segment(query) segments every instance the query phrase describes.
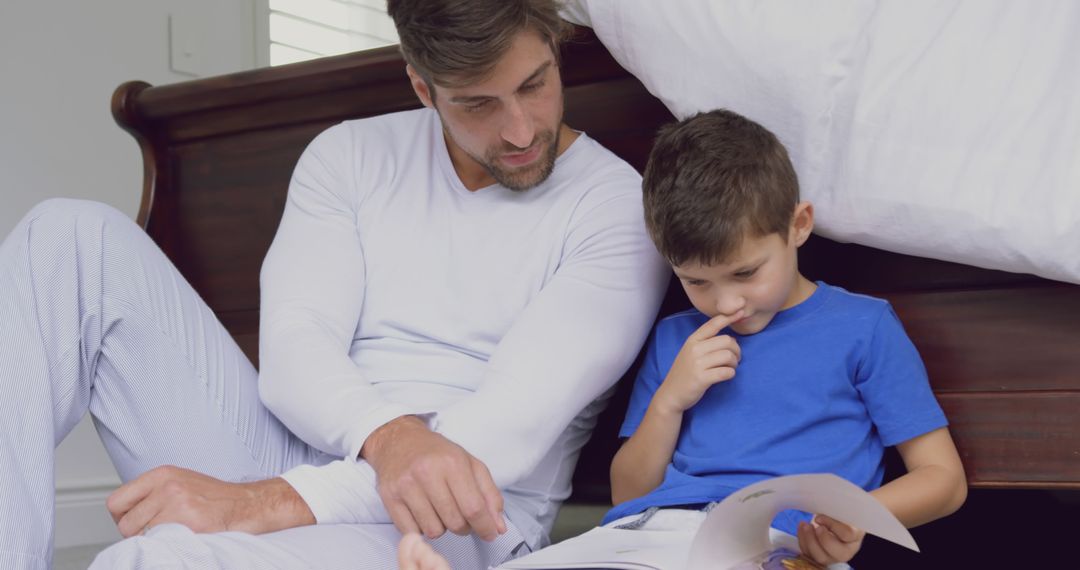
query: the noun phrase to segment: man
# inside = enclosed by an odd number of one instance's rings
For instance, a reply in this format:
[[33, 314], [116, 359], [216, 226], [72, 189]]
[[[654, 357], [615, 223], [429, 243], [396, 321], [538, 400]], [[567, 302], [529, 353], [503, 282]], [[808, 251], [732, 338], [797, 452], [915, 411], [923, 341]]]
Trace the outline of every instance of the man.
[[141, 232], [120, 215], [99, 205], [54, 200], [35, 208], [0, 247], [1, 389], [10, 396], [0, 406], [3, 464], [0, 558], [6, 568], [48, 567], [51, 559], [52, 449], [88, 408], [125, 484], [109, 498], [108, 507], [126, 539], [103, 552], [93, 567], [302, 568], [393, 567], [401, 533], [423, 532], [454, 568], [482, 568], [543, 544], [559, 503], [568, 493], [573, 464], [597, 410], [591, 404], [611, 386], [636, 355], [655, 314], [668, 275], [644, 231], [638, 174], [593, 141], [564, 125], [557, 49], [563, 25], [551, 0], [390, 0], [410, 80], [426, 109], [343, 123], [315, 138], [296, 167], [284, 216], [263, 268], [260, 379], [202, 302]]

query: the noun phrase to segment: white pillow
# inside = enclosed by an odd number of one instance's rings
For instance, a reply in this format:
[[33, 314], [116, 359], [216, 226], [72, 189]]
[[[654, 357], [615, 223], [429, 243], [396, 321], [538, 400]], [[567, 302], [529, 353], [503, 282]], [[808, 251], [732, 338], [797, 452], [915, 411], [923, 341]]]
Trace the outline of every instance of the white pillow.
[[725, 107], [764, 124], [786, 144], [799, 175], [804, 198], [815, 203], [819, 234], [898, 252], [1080, 283], [1080, 3], [1069, 0], [949, 2], [943, 0], [918, 2], [853, 0], [821, 2], [602, 0], [570, 0], [563, 15], [572, 21], [592, 27], [617, 60], [680, 118], [705, 110]]

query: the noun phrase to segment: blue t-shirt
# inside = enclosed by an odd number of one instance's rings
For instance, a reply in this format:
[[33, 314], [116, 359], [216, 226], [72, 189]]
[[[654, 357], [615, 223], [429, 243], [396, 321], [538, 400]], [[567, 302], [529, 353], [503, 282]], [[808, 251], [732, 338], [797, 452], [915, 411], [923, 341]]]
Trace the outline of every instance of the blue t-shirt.
[[[735, 337], [741, 349], [741, 360], [732, 379], [709, 387], [699, 402], [686, 412], [673, 456], [660, 486], [644, 496], [615, 506], [604, 518], [604, 523], [654, 507], [704, 503], [720, 500], [739, 488], [773, 476], [827, 472], [837, 474], [868, 490], [881, 486], [883, 475], [883, 450], [948, 424], [932, 392], [922, 361], [890, 305], [884, 300], [856, 294], [819, 282], [816, 291], [805, 301], [776, 315], [764, 330], [745, 337], [728, 329], [721, 332]], [[620, 437], [630, 437], [640, 424], [651, 401], [687, 338], [709, 318], [691, 309], [663, 319], [654, 332], [635, 384]], [[787, 516], [774, 520], [775, 527], [793, 534], [799, 517]]]

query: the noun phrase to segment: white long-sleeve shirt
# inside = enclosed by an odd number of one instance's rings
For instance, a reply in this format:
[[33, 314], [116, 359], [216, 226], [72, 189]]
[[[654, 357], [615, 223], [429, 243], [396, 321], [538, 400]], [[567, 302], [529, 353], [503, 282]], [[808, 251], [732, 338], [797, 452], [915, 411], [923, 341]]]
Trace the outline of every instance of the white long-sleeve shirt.
[[287, 427], [309, 444], [343, 460], [320, 466], [302, 466], [283, 475], [307, 502], [319, 522], [390, 522], [376, 492], [373, 469], [357, 455], [372, 430], [401, 415], [434, 413], [433, 427], [486, 464], [505, 496], [507, 514], [534, 547], [544, 538], [559, 502], [568, 495], [573, 465], [599, 410], [592, 403], [608, 391], [636, 356], [650, 328], [669, 275], [644, 230], [639, 174], [583, 133], [559, 157], [549, 179], [524, 193], [496, 185], [468, 192], [453, 169], [437, 114], [423, 109], [343, 123], [325, 131], [310, 144], [295, 169], [282, 222], [263, 266], [260, 347], [262, 400]]

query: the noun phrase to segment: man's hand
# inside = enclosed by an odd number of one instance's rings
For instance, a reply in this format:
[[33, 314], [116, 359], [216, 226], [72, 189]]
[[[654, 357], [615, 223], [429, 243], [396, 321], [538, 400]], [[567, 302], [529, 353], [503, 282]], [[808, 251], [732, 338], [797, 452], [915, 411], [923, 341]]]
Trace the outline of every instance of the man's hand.
[[451, 570], [448, 562], [429, 545], [417, 534], [411, 533], [403, 536], [398, 548], [398, 558], [399, 570]]
[[816, 515], [812, 523], [800, 522], [797, 531], [799, 545], [803, 555], [824, 566], [835, 563], [845, 563], [852, 559], [859, 550], [865, 535], [865, 531], [823, 515]]
[[733, 315], [719, 315], [706, 322], [688, 337], [663, 382], [653, 398], [653, 405], [660, 406], [664, 412], [681, 414], [696, 404], [711, 385], [731, 379], [741, 358], [741, 351], [735, 340], [727, 335], [717, 336], [720, 331], [742, 317], [742, 310]]
[[170, 466], [162, 466], [146, 472], [113, 492], [107, 500], [107, 507], [124, 538], [137, 535], [154, 526], [165, 523], [181, 523], [196, 532], [242, 531], [256, 534], [316, 523], [315, 518], [304, 501], [287, 482], [278, 478], [254, 482], [228, 483], [191, 470]]
[[422, 421], [412, 416], [404, 416], [385, 424], [370, 435], [361, 450], [361, 456], [371, 464], [377, 475], [378, 492], [397, 529], [403, 534], [422, 532], [429, 538], [437, 538], [447, 530], [459, 535], [474, 532], [484, 540], [491, 541], [507, 530], [502, 515], [502, 496], [485, 465], [456, 444], [429, 429]]

